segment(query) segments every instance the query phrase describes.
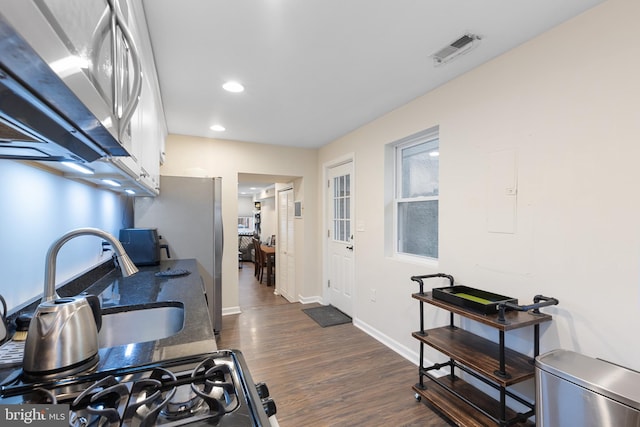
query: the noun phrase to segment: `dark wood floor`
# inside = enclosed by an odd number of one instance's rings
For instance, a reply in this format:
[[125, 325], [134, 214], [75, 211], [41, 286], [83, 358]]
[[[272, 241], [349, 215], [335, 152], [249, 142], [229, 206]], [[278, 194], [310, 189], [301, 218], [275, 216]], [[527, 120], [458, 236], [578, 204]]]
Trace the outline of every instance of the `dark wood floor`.
[[362, 426], [452, 426], [427, 406], [416, 401], [411, 387], [417, 380], [417, 367], [351, 324], [322, 328], [300, 310], [315, 306], [289, 302], [273, 293], [273, 288], [254, 281], [252, 264], [244, 262], [244, 268], [239, 269], [241, 314], [224, 316], [218, 347], [238, 349], [244, 354], [254, 380], [267, 383], [278, 409], [277, 417], [281, 427]]

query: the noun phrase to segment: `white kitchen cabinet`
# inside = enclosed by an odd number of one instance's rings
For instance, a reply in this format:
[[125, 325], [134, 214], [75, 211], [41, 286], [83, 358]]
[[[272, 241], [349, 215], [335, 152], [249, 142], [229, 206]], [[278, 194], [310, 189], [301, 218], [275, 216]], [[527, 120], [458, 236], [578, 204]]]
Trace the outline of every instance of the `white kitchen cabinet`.
[[136, 109], [131, 118], [127, 148], [130, 155], [126, 157], [116, 157], [96, 162], [101, 165], [95, 165], [102, 175], [113, 173], [120, 176], [115, 178], [126, 188], [133, 188], [138, 196], [155, 196], [159, 194], [160, 181], [159, 174], [167, 132], [154, 59], [143, 8], [140, 0], [120, 0], [121, 9], [127, 10], [127, 23], [131, 33], [132, 40], [138, 53], [142, 72], [141, 89]]
[[160, 183], [159, 176], [160, 165], [163, 160], [165, 139], [167, 135], [166, 125], [152, 49], [143, 8], [141, 2], [137, 0], [119, 0], [123, 3], [127, 3], [125, 8], [129, 13], [128, 22], [134, 43], [138, 52], [142, 71], [142, 87], [137, 107], [133, 114], [130, 125], [130, 142], [128, 146], [130, 157], [120, 157], [113, 159], [112, 164], [121, 169], [128, 175], [137, 180], [137, 184], [145, 189], [144, 195], [158, 195]]
[[156, 193], [160, 186], [159, 175], [160, 164], [163, 158], [164, 145], [167, 132], [152, 48], [148, 33], [143, 7], [140, 1], [128, 0], [128, 9], [131, 14], [130, 28], [138, 51], [142, 69], [142, 86], [138, 106], [132, 118], [131, 125], [131, 144], [130, 149], [131, 159], [123, 161], [133, 168], [132, 162], [137, 163], [137, 168], [141, 183]]
[[[81, 127], [110, 156], [125, 156], [129, 153], [130, 139], [130, 119], [135, 110], [141, 84], [140, 61], [128, 25], [132, 18], [128, 4], [122, 0], [3, 0], [0, 4], [0, 12], [17, 34], [21, 36], [101, 124], [102, 128], [84, 122]], [[67, 93], [59, 92], [54, 96], [65, 97]], [[36, 68], [41, 64], [33, 62]]]
[[[152, 49], [141, 0], [2, 0], [0, 12], [66, 85], [108, 132], [99, 143], [108, 155], [89, 164], [96, 174], [82, 179], [103, 187], [102, 178], [110, 178], [121, 182], [120, 190], [133, 189], [140, 195], [158, 195], [159, 169], [167, 133]], [[69, 174], [73, 179], [79, 176]], [[58, 165], [49, 165], [55, 169]]]

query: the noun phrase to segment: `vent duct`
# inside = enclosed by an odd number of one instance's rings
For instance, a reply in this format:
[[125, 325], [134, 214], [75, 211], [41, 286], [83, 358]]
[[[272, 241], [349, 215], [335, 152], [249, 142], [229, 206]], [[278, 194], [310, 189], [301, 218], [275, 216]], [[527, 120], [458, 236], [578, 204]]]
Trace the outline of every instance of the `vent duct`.
[[468, 52], [477, 46], [478, 42], [481, 38], [479, 36], [472, 34], [465, 34], [445, 47], [430, 55], [433, 59], [436, 66], [449, 62], [460, 55]]

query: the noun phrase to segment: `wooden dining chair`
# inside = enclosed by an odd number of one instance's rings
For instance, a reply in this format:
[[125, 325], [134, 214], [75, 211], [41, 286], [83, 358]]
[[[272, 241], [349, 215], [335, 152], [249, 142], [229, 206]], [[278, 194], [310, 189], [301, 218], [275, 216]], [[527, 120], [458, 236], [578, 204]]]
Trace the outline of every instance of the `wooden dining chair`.
[[254, 237], [253, 241], [254, 249], [254, 264], [255, 268], [254, 272], [254, 276], [262, 283], [263, 273], [264, 275], [265, 261], [265, 257], [263, 252], [260, 247], [260, 241]]

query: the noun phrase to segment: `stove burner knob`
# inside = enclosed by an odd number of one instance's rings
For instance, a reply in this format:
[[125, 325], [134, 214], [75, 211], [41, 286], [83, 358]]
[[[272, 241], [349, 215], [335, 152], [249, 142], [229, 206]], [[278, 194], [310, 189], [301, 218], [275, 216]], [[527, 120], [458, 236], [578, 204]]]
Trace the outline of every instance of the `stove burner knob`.
[[271, 416], [276, 414], [277, 410], [275, 402], [270, 398], [263, 398], [265, 399], [261, 399], [262, 404], [267, 416], [271, 417]]
[[266, 384], [262, 382], [255, 384], [258, 394], [261, 399], [264, 399], [270, 396], [270, 393], [268, 388]]

